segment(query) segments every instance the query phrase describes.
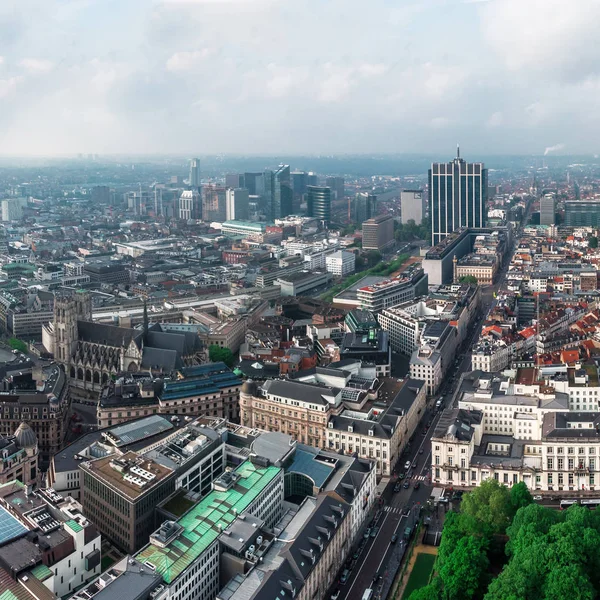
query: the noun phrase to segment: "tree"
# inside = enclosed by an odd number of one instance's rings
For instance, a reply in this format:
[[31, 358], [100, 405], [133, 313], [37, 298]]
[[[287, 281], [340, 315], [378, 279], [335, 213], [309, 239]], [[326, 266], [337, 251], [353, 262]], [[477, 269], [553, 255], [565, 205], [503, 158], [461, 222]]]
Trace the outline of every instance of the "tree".
[[564, 600], [568, 598], [570, 600], [593, 600], [596, 596], [594, 589], [589, 580], [578, 565], [568, 564], [551, 570], [546, 579], [544, 600]]
[[476, 285], [478, 284], [478, 279], [474, 276], [470, 275], [466, 275], [462, 277], [459, 280], [460, 283], [466, 283]]
[[376, 250], [370, 250], [365, 253], [365, 258], [367, 259], [367, 263], [370, 265], [377, 265], [381, 262], [382, 256], [380, 252]]
[[471, 492], [463, 497], [461, 509], [462, 513], [473, 516], [481, 523], [483, 529], [491, 534], [504, 533], [511, 522], [514, 512], [510, 499], [510, 494], [508, 488], [499, 483], [496, 479], [489, 478]]
[[595, 249], [598, 248], [598, 238], [595, 236], [592, 236], [588, 237], [588, 244], [589, 248]]
[[440, 587], [439, 582], [440, 582], [439, 578], [435, 578], [431, 583], [423, 587], [417, 589], [413, 591], [408, 600], [441, 600], [442, 596]]
[[14, 337], [13, 337], [8, 340], [8, 342], [9, 346], [13, 349], [17, 350], [23, 353], [27, 353], [28, 349], [28, 347], [26, 343]]
[[459, 540], [454, 550], [441, 567], [439, 572], [444, 592], [444, 596], [450, 600], [467, 600], [474, 597], [482, 587], [489, 565], [489, 561], [482, 540], [475, 537], [464, 537]]
[[529, 490], [524, 482], [519, 482], [511, 488], [510, 493], [510, 498], [513, 508], [515, 512], [519, 509], [527, 506], [533, 503], [533, 499], [531, 494]]
[[209, 359], [213, 362], [221, 362], [225, 363], [228, 367], [232, 367], [234, 363], [234, 358], [232, 353], [230, 349], [228, 348], [221, 347], [217, 345], [210, 345], [209, 348]]

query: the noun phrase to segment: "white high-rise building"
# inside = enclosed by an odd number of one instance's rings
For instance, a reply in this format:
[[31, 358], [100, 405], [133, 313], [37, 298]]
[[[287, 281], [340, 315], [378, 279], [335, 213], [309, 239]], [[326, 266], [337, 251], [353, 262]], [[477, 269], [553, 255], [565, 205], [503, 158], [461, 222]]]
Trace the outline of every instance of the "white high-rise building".
[[228, 221], [235, 220], [248, 220], [249, 216], [249, 191], [244, 188], [226, 189], [226, 218]]
[[188, 190], [183, 191], [179, 199], [179, 208], [178, 215], [180, 219], [185, 220], [200, 219], [201, 205], [199, 192], [195, 190]]
[[339, 250], [326, 256], [326, 270], [336, 276], [345, 276], [355, 272], [355, 259], [356, 255], [352, 252], [344, 251]]
[[403, 190], [401, 193], [401, 220], [404, 225], [410, 220], [414, 220], [417, 225], [421, 224], [422, 221], [425, 216], [425, 195], [423, 190]]
[[2, 221], [19, 221], [22, 217], [22, 211], [21, 202], [16, 199], [12, 199], [8, 200], [2, 200]]

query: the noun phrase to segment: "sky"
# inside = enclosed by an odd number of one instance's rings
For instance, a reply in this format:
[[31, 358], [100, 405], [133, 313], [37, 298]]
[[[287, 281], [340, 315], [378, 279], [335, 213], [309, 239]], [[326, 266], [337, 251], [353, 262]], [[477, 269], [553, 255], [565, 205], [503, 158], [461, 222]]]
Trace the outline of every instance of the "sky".
[[597, 42], [600, 0], [0, 0], [0, 155], [43, 155], [156, 153], [161, 154], [328, 154], [438, 153], [451, 159], [458, 141], [464, 158], [475, 159], [477, 154], [597, 154], [600, 144], [600, 46]]

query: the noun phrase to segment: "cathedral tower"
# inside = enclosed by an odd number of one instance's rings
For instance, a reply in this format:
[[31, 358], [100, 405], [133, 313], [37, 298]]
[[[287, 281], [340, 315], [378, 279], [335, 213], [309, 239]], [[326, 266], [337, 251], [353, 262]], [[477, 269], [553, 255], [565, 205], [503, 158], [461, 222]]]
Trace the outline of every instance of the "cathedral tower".
[[54, 309], [54, 346], [53, 351], [55, 360], [56, 360], [66, 365], [70, 364], [72, 355], [78, 339], [77, 320], [91, 321], [91, 298], [89, 292], [80, 290], [73, 294], [58, 294], [55, 296]]

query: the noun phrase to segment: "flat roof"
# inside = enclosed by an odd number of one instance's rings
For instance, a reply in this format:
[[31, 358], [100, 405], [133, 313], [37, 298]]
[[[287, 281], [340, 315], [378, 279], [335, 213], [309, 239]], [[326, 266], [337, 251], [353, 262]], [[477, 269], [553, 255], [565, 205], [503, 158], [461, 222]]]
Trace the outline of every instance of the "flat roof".
[[0, 544], [3, 544], [20, 536], [27, 532], [29, 530], [22, 523], [7, 511], [4, 507], [0, 506]]
[[163, 417], [159, 415], [153, 415], [138, 421], [130, 422], [123, 425], [112, 428], [105, 434], [116, 447], [137, 442], [138, 441], [156, 435], [174, 428], [173, 424]]
[[237, 518], [237, 514], [243, 513], [280, 472], [280, 468], [272, 466], [266, 467], [258, 466], [246, 460], [235, 471], [239, 478], [233, 487], [226, 491], [213, 490], [176, 522], [184, 529], [180, 536], [163, 548], [150, 543], [135, 556], [140, 562], [150, 562], [161, 575], [166, 583], [170, 583], [174, 580], [219, 537], [221, 532], [219, 526], [225, 529]]

